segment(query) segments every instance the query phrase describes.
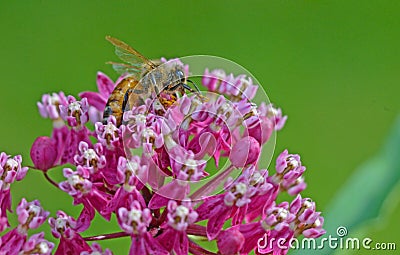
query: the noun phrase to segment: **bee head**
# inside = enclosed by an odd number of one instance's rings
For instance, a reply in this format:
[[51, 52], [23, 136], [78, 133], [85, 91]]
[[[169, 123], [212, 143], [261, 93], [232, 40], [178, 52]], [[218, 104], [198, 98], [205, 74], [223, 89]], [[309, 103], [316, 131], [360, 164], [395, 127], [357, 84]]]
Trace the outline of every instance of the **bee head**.
[[181, 69], [177, 68], [175, 72], [175, 73], [177, 80], [181, 82], [182, 83], [184, 83], [186, 79], [184, 72]]

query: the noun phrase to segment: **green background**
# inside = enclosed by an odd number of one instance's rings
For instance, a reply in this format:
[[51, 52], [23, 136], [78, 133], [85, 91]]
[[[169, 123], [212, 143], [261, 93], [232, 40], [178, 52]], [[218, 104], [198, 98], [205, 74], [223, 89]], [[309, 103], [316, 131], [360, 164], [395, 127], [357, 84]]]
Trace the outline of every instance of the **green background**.
[[[317, 203], [318, 209], [323, 211], [354, 170], [379, 150], [400, 110], [400, 61], [400, 1], [202, 1], [194, 2], [170, 1], [47, 1], [0, 2], [0, 71], [2, 120], [0, 130], [0, 150], [13, 155], [22, 153], [26, 163], [30, 162], [28, 150], [36, 137], [51, 134], [51, 122], [40, 117], [36, 105], [42, 94], [60, 90], [73, 95], [85, 90], [96, 90], [96, 74], [98, 70], [105, 72], [114, 79], [118, 76], [104, 62], [116, 59], [109, 43], [104, 39], [105, 35], [112, 35], [129, 43], [151, 58], [206, 54], [220, 56], [235, 61], [250, 70], [266, 90], [271, 101], [280, 106], [289, 117], [286, 127], [278, 134], [276, 154], [286, 148], [301, 155], [307, 170], [305, 174], [308, 187], [304, 194], [313, 198]], [[71, 199], [65, 194], [48, 185], [39, 173], [32, 170], [23, 181], [14, 185], [13, 208], [22, 196], [30, 200], [39, 198], [46, 209], [54, 214], [58, 208], [76, 215], [79, 210], [70, 208]], [[376, 241], [395, 242], [400, 245], [399, 215], [400, 205], [391, 203], [393, 208], [387, 215], [366, 226], [368, 236]], [[125, 254], [128, 248], [127, 240], [103, 242], [104, 246], [113, 248], [116, 254]], [[103, 220], [97, 220], [97, 226], [86, 234], [99, 234], [105, 231], [118, 231], [118, 225], [110, 229]], [[361, 254], [375, 254], [364, 250]], [[398, 188], [394, 196], [400, 195]]]

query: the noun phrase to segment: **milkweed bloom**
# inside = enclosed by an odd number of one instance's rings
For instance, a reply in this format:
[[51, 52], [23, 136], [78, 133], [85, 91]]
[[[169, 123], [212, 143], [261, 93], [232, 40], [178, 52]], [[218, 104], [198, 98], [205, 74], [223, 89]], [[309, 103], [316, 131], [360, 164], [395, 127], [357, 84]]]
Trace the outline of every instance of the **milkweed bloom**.
[[[112, 250], [100, 246], [102, 240], [124, 237], [130, 238], [129, 254], [247, 254], [258, 249], [258, 240], [266, 235], [272, 238], [289, 238], [302, 236], [316, 238], [324, 234], [323, 218], [311, 199], [302, 197], [301, 193], [306, 187], [304, 173], [306, 169], [299, 155], [285, 150], [277, 156], [276, 163], [268, 169], [262, 166], [268, 160], [262, 154], [264, 146], [272, 141], [272, 134], [282, 129], [288, 120], [280, 108], [266, 101], [256, 105], [253, 100], [261, 89], [252, 78], [244, 74], [238, 75], [230, 74], [221, 69], [210, 70], [206, 69], [200, 81], [207, 91], [202, 96], [198, 93], [184, 94], [176, 92], [160, 94], [158, 100], [144, 99], [142, 105], [130, 107], [123, 115], [121, 126], [113, 115], [103, 122], [101, 115], [110, 95], [123, 76], [114, 83], [109, 77], [102, 73], [97, 74], [98, 92], [84, 91], [77, 97], [60, 92], [44, 95], [38, 105], [40, 116], [51, 120], [54, 129], [49, 137], [39, 137], [31, 147], [31, 158], [35, 169], [42, 171], [45, 176], [63, 195], [72, 197], [72, 206], [81, 206], [80, 214], [71, 216], [60, 210], [47, 220], [53, 236], [60, 241], [55, 245], [45, 240], [42, 232], [28, 236], [28, 231], [34, 230], [46, 221], [50, 213], [42, 209], [38, 201], [28, 202], [23, 199], [17, 209], [19, 224], [0, 238], [0, 254], [33, 254], [72, 254], [91, 255], [98, 254], [111, 255]], [[10, 188], [13, 182], [22, 180], [28, 168], [20, 166], [23, 158], [0, 153], [0, 232], [10, 227], [7, 213], [11, 212], [11, 197]], [[87, 236], [84, 232], [94, 224], [93, 220], [96, 214], [109, 221], [114, 214], [121, 232], [114, 233], [101, 233], [95, 236]], [[213, 250], [203, 247], [195, 236], [215, 242], [217, 247]], [[46, 173], [58, 170], [62, 171], [63, 180], [59, 182], [52, 180]], [[289, 251], [273, 245], [264, 252], [284, 255]], [[289, 201], [277, 202], [282, 194], [288, 194], [293, 197]], [[190, 66], [185, 64], [183, 70], [188, 76]], [[169, 64], [168, 60], [162, 59], [163, 64]], [[182, 64], [178, 58], [172, 62]]]

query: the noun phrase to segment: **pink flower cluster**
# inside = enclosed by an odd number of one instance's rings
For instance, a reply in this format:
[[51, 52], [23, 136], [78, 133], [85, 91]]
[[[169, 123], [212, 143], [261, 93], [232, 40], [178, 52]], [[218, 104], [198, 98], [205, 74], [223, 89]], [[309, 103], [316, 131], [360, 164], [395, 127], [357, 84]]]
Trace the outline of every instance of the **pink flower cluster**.
[[[249, 77], [228, 75], [222, 70], [205, 71], [201, 84], [208, 90], [202, 98], [198, 94], [182, 95], [167, 108], [156, 100], [147, 99], [145, 104], [124, 113], [123, 125], [117, 127], [114, 115], [103, 123], [101, 117], [108, 98], [116, 84], [101, 72], [97, 77], [98, 92], [82, 92], [78, 100], [72, 96], [65, 96], [62, 92], [44, 95], [38, 106], [41, 115], [52, 120], [53, 130], [51, 137], [38, 137], [31, 149], [31, 158], [36, 169], [40, 169], [48, 180], [60, 190], [73, 198], [73, 205], [84, 205], [81, 214], [74, 218], [61, 211], [48, 220], [53, 236], [60, 240], [53, 254], [113, 254], [107, 249], [103, 250], [97, 243], [87, 244], [89, 242], [128, 236], [132, 239], [129, 254], [247, 254], [257, 249], [257, 241], [265, 235], [276, 238], [289, 238], [301, 236], [316, 238], [325, 233], [322, 227], [323, 219], [310, 198], [302, 198], [300, 194], [306, 187], [303, 175], [305, 169], [298, 154], [289, 154], [287, 149], [277, 157], [274, 172], [259, 168], [261, 149], [270, 139], [272, 132], [283, 128], [287, 117], [282, 115], [282, 111], [269, 103], [262, 103], [258, 106], [251, 102], [259, 88]], [[51, 254], [54, 244], [43, 239], [43, 233], [36, 234], [27, 239], [27, 231], [39, 227], [50, 213], [43, 210], [37, 200], [29, 203], [23, 199], [16, 211], [20, 225], [0, 237], [0, 254]], [[24, 177], [28, 167], [21, 167], [21, 156], [11, 157], [2, 152], [0, 159], [0, 232], [9, 227], [6, 211], [11, 212], [10, 184]], [[121, 232], [83, 238], [82, 233], [89, 228], [96, 213], [109, 222], [112, 215], [116, 216]], [[216, 241], [219, 251], [209, 251], [198, 242], [194, 235]], [[55, 167], [62, 167], [64, 181], [56, 182], [49, 177], [48, 172]], [[294, 197], [293, 201], [276, 204], [277, 198], [284, 192]], [[287, 250], [272, 247], [267, 252], [275, 254], [286, 254]]]

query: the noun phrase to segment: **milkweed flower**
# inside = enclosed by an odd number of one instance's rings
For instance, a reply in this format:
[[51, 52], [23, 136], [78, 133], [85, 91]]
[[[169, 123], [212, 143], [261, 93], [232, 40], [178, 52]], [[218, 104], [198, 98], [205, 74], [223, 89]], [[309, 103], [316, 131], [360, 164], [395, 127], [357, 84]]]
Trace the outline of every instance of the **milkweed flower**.
[[17, 227], [0, 237], [0, 254], [14, 255], [21, 254], [51, 254], [54, 244], [44, 239], [44, 232], [32, 235], [28, 240], [28, 231], [36, 229], [42, 225], [50, 213], [42, 208], [39, 201], [35, 200], [30, 203], [23, 198], [17, 207], [16, 212], [19, 223]]
[[42, 231], [41, 233], [35, 234], [31, 236], [27, 242], [23, 245], [22, 254], [36, 254], [51, 255], [54, 247], [54, 244], [44, 239], [44, 234]]
[[251, 100], [253, 99], [258, 89], [258, 85], [253, 84], [251, 77], [246, 77], [246, 75], [240, 75], [236, 77], [232, 74], [227, 75], [224, 70], [220, 69], [215, 69], [210, 72], [209, 69], [206, 69], [204, 74], [202, 80], [203, 85], [207, 87], [210, 91], [215, 92], [226, 95], [232, 100], [236, 100], [244, 98]]
[[179, 206], [176, 201], [170, 200], [167, 207], [168, 211], [167, 220], [162, 227], [164, 232], [159, 236], [160, 243], [165, 249], [178, 255], [183, 255], [188, 254], [189, 244], [189, 240], [186, 231], [188, 226], [194, 223], [198, 216], [197, 212], [192, 208], [190, 201], [183, 201]]
[[273, 104], [267, 104], [269, 105], [262, 104], [260, 107], [260, 112], [264, 115], [273, 120], [274, 124], [274, 129], [277, 130], [281, 130], [284, 126], [285, 123], [287, 119], [287, 116], [283, 116], [282, 114], [282, 110], [280, 108], [276, 108]]
[[110, 116], [106, 124], [104, 124], [100, 122], [96, 122], [95, 125], [95, 131], [99, 141], [106, 149], [113, 151], [118, 148], [120, 147], [121, 140], [121, 136], [124, 130], [124, 126], [117, 128], [116, 120], [114, 116]]
[[[28, 170], [28, 167], [22, 167], [21, 165], [22, 161], [22, 157], [19, 155], [12, 157], [1, 151], [0, 156], [0, 218], [7, 219], [7, 211], [11, 212], [11, 201], [12, 201], [10, 188], [12, 183], [16, 181], [21, 181], [25, 176]], [[8, 226], [8, 220], [7, 223]]]
[[86, 226], [82, 227], [76, 220], [62, 211], [58, 211], [56, 218], [51, 217], [48, 222], [52, 230], [51, 230], [54, 237], [60, 239], [60, 242], [54, 255], [75, 254], [79, 254], [86, 251], [88, 252], [91, 251], [91, 248], [81, 236], [78, 232], [85, 230]]
[[144, 208], [136, 201], [132, 201], [130, 208], [123, 207], [119, 208], [117, 217], [121, 228], [132, 237], [132, 242], [130, 250], [129, 255], [142, 254], [169, 254], [165, 250], [159, 243], [152, 235], [147, 229], [150, 225], [152, 218], [150, 210], [148, 208]]
[[295, 230], [295, 236], [301, 235], [301, 234], [308, 238], [316, 238], [326, 233], [326, 231], [322, 228], [324, 220], [320, 212], [316, 212], [316, 207], [315, 203], [309, 198], [302, 198], [300, 194], [291, 202], [290, 207], [290, 212], [295, 215], [298, 222], [297, 226]]
[[42, 97], [42, 101], [37, 103], [40, 115], [44, 118], [49, 118], [53, 120], [54, 121], [58, 120], [61, 118], [60, 114], [60, 110], [59, 106], [61, 105], [65, 106], [68, 104], [67, 99], [64, 93], [62, 92], [58, 92], [60, 93], [44, 94]]
[[100, 169], [106, 166], [106, 159], [104, 155], [103, 154], [103, 149], [102, 144], [98, 143], [93, 146], [93, 148], [89, 148], [89, 146], [86, 142], [82, 141], [79, 144], [78, 148], [79, 150], [79, 154], [75, 155], [74, 159], [76, 164], [79, 165], [84, 166], [89, 170], [91, 174], [94, 174], [100, 167]]
[[[273, 134], [286, 126], [287, 118], [280, 108], [265, 100], [257, 104], [253, 100], [261, 89], [250, 75], [231, 73], [221, 69], [205, 69], [200, 83], [208, 90], [202, 95], [198, 90], [186, 88], [193, 93], [183, 93], [182, 85], [159, 91], [145, 91], [153, 88], [139, 87], [121, 88], [123, 75], [115, 82], [101, 72], [97, 73], [97, 92], [85, 91], [77, 97], [62, 92], [45, 94], [37, 105], [40, 115], [51, 120], [53, 129], [49, 136], [41, 136], [34, 141], [30, 153], [34, 168], [40, 170], [46, 179], [65, 196], [71, 197], [73, 206], [81, 206], [81, 211], [76, 217], [61, 211], [48, 220], [53, 236], [59, 240], [56, 245], [45, 240], [42, 232], [31, 234], [47, 219], [49, 212], [45, 211], [37, 200], [30, 202], [23, 199], [16, 209], [19, 224], [0, 237], [0, 254], [51, 254], [54, 248], [55, 254], [112, 255], [112, 251], [99, 245], [102, 240], [124, 237], [130, 237], [129, 254], [222, 254], [247, 254], [261, 251], [274, 254], [286, 254], [287, 250], [277, 246], [262, 248], [257, 241], [265, 235], [275, 239], [298, 237], [316, 238], [324, 234], [322, 215], [310, 198], [303, 198], [301, 194], [307, 186], [304, 175], [306, 169], [298, 154], [292, 154], [285, 150], [277, 156], [275, 164], [268, 168], [260, 166], [270, 162], [262, 154], [263, 148], [273, 142]], [[12, 182], [23, 180], [28, 168], [21, 166], [22, 158], [0, 153], [0, 232], [10, 228], [7, 212], [11, 212], [11, 192]], [[109, 221], [115, 215], [121, 232], [87, 236], [86, 231], [93, 225], [96, 214]], [[117, 85], [120, 93], [122, 118], [111, 116], [103, 120], [102, 114], [109, 98]], [[161, 63], [186, 76], [178, 81], [197, 86], [189, 78], [191, 68], [179, 59], [162, 59]], [[192, 236], [216, 242], [216, 247], [211, 252]], [[52, 171], [62, 171], [63, 179], [56, 181], [48, 174]], [[116, 47], [121, 58], [127, 59], [125, 49]], [[287, 200], [288, 195], [294, 197]]]
[[74, 204], [83, 204], [85, 209], [89, 211], [96, 209], [105, 219], [109, 220], [111, 216], [109, 213], [105, 213], [105, 208], [111, 197], [110, 194], [106, 193], [99, 188], [99, 185], [90, 181], [90, 169], [82, 166], [78, 166], [76, 172], [69, 168], [65, 168], [63, 171], [64, 175], [68, 180], [59, 183], [59, 188], [66, 192], [74, 198]]
[[68, 104], [66, 105], [60, 105], [60, 114], [62, 118], [66, 121], [67, 121], [68, 125], [72, 127], [79, 128], [88, 122], [89, 116], [88, 114], [89, 106], [88, 102], [86, 98], [84, 98], [80, 101], [78, 101], [72, 96], [68, 96], [67, 99]]

